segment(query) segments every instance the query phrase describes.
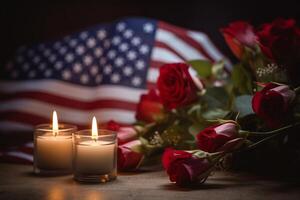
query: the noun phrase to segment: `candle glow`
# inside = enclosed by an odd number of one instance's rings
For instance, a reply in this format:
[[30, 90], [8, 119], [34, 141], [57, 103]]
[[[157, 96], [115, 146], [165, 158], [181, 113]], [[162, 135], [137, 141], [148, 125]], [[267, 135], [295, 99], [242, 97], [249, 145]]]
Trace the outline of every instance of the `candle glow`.
[[98, 136], [98, 134], [97, 121], [95, 117], [94, 115], [92, 122], [92, 138], [93, 140], [97, 140]]
[[58, 127], [58, 120], [56, 111], [53, 111], [52, 126], [53, 134], [55, 137], [58, 133], [59, 128]]

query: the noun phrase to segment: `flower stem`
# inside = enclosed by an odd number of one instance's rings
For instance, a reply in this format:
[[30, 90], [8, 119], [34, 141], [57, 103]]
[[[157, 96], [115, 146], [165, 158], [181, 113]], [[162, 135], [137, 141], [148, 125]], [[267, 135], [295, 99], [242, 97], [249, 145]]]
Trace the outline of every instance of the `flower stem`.
[[282, 127], [281, 128], [270, 131], [264, 132], [252, 132], [248, 131], [240, 130], [240, 133], [244, 134], [253, 135], [271, 135], [275, 133], [280, 132], [287, 129], [300, 125], [300, 122], [299, 122], [292, 124]]
[[[280, 135], [284, 135], [286, 132], [283, 131], [285, 130], [293, 127], [297, 127], [295, 126], [300, 125], [300, 122], [297, 123], [293, 124], [292, 124], [273, 131], [268, 132], [264, 132], [267, 133], [269, 136], [269, 134], [273, 134], [274, 135], [272, 135], [261, 140], [247, 147], [247, 149], [252, 149], [259, 145], [263, 143]], [[259, 133], [258, 131], [257, 133]], [[272, 133], [276, 133], [274, 134]]]

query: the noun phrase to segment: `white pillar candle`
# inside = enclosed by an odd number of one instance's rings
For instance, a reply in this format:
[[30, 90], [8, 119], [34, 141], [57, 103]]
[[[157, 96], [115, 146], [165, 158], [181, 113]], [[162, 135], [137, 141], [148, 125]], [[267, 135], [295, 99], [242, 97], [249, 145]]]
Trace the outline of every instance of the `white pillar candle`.
[[101, 173], [103, 174], [108, 173], [113, 169], [114, 165], [114, 157], [116, 149], [115, 147], [115, 143], [113, 143], [105, 141], [99, 141], [92, 140], [88, 141], [85, 141], [78, 144], [77, 143], [76, 152], [76, 157], [77, 155], [76, 163], [78, 171], [88, 173]]
[[57, 115], [55, 111], [53, 113], [53, 118], [52, 127], [50, 124], [46, 124], [37, 126], [34, 137], [34, 170], [36, 173], [53, 172], [55, 173], [71, 171], [72, 167], [72, 163], [73, 145], [72, 134], [78, 129], [74, 126], [68, 125], [58, 125]]
[[53, 133], [41, 136], [37, 136], [36, 141], [36, 150], [37, 152], [36, 157], [37, 167], [41, 169], [48, 170], [71, 169], [72, 165], [72, 137], [70, 136], [54, 136], [51, 134]]

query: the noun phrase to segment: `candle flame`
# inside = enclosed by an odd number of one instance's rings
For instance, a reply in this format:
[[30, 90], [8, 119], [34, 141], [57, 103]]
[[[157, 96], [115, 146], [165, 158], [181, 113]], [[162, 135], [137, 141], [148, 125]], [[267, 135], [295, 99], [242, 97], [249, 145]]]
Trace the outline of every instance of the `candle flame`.
[[52, 123], [53, 135], [57, 135], [58, 131], [59, 127], [58, 129], [58, 120], [56, 111], [54, 109], [53, 114]]
[[98, 136], [98, 134], [97, 121], [94, 115], [92, 122], [92, 139], [97, 140]]

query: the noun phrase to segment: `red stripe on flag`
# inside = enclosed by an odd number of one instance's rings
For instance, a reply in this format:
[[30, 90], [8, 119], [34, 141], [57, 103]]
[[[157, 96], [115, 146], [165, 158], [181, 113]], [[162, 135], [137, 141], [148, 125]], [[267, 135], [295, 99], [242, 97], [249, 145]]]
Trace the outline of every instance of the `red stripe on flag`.
[[155, 41], [155, 42], [154, 46], [163, 48], [168, 50], [175, 54], [183, 60], [186, 60], [183, 56], [172, 48], [170, 47], [166, 44], [159, 41]]
[[158, 24], [158, 27], [162, 29], [164, 29], [168, 31], [173, 33], [194, 48], [200, 52], [198, 53], [200, 53], [213, 62], [214, 60], [206, 51], [200, 44], [193, 39], [187, 35], [187, 31], [184, 29], [174, 26], [171, 25], [160, 21]]
[[87, 102], [80, 101], [59, 96], [43, 92], [27, 91], [25, 92], [18, 92], [11, 94], [4, 93], [0, 94], [0, 102], [2, 102], [21, 99], [31, 99], [58, 105], [75, 109], [86, 110], [91, 110], [101, 108], [113, 108], [126, 110], [135, 111], [136, 109], [136, 105], [137, 104], [119, 100], [109, 100], [111, 99], [93, 101]]

